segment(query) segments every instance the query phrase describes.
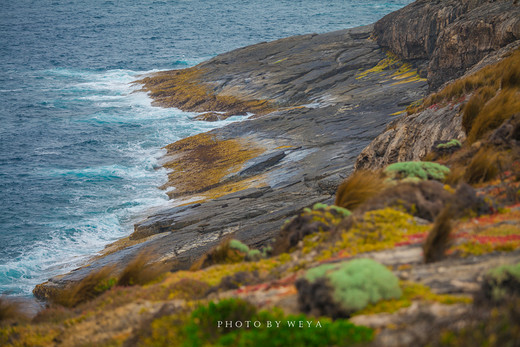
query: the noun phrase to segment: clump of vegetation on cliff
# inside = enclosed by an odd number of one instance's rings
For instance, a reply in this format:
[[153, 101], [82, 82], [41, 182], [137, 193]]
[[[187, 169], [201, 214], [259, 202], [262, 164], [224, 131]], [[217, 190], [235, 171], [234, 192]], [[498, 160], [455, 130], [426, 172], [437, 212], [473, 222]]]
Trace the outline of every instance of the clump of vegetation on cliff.
[[451, 171], [446, 167], [437, 163], [427, 162], [412, 161], [410, 162], [401, 162], [392, 164], [386, 167], [384, 171], [390, 178], [395, 179], [427, 180], [437, 180], [442, 181], [445, 177]]
[[273, 243], [273, 254], [279, 254], [290, 251], [294, 247], [307, 236], [322, 232], [329, 232], [334, 228], [345, 218], [349, 216], [351, 212], [344, 208], [336, 206], [329, 206], [319, 203], [314, 205], [312, 209], [307, 208], [297, 216], [292, 219], [287, 221]]
[[520, 112], [520, 49], [517, 49], [507, 57], [495, 64], [487, 66], [469, 76], [458, 79], [438, 92], [431, 95], [424, 100], [420, 106], [411, 107], [407, 110], [409, 114], [415, 113], [436, 105], [464, 101], [465, 96], [472, 95], [464, 106], [462, 123], [468, 136], [467, 141], [472, 143], [483, 138], [486, 133], [497, 128], [506, 120], [516, 113]]
[[316, 315], [326, 315], [334, 318], [347, 317], [356, 311], [363, 309], [369, 304], [374, 304], [383, 299], [399, 299], [402, 294], [397, 277], [390, 271], [380, 264], [370, 259], [358, 259], [337, 264], [325, 264], [311, 269], [306, 272], [305, 276], [296, 283], [299, 292], [298, 300], [302, 311]]
[[450, 240], [450, 236], [452, 229], [452, 221], [453, 213], [450, 205], [447, 205], [436, 219], [432, 229], [429, 233], [423, 245], [423, 249], [424, 259], [426, 263], [437, 261], [443, 258], [449, 246]]
[[336, 192], [335, 205], [348, 209], [354, 209], [370, 198], [381, 192], [385, 188], [384, 177], [374, 172], [360, 170], [353, 173], [343, 182], [339, 186]]
[[22, 306], [19, 302], [0, 297], [0, 325], [2, 325], [11, 322], [16, 322], [26, 320], [27, 318], [26, 314], [22, 311]]
[[487, 272], [483, 282], [481, 294], [483, 298], [495, 303], [499, 303], [504, 302], [515, 296], [520, 300], [520, 263], [513, 265], [505, 265], [492, 269]]
[[152, 262], [152, 258], [149, 254], [143, 253], [139, 253], [136, 257], [129, 262], [118, 277], [117, 285], [122, 286], [143, 285], [154, 281], [169, 270], [169, 265], [162, 263]]

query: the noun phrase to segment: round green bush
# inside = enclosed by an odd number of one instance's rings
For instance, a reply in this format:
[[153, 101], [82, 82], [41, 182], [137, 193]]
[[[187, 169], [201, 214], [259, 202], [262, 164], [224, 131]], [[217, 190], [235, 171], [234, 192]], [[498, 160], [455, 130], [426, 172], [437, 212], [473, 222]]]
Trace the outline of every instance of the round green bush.
[[369, 304], [373, 304], [383, 299], [397, 299], [401, 297], [402, 292], [399, 286], [398, 278], [388, 269], [376, 261], [369, 259], [357, 259], [339, 264], [325, 264], [307, 271], [305, 278], [312, 283], [320, 279], [325, 279], [333, 289], [332, 298], [348, 312], [354, 312], [362, 309]]

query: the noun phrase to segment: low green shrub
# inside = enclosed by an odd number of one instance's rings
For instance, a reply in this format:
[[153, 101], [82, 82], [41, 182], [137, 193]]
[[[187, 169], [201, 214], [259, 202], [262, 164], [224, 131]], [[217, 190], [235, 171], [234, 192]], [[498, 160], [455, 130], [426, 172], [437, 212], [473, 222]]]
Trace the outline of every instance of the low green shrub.
[[303, 311], [315, 314], [325, 314], [335, 318], [349, 315], [354, 312], [364, 308], [369, 304], [374, 304], [383, 299], [399, 299], [402, 294], [398, 279], [392, 272], [382, 265], [371, 259], [356, 259], [338, 264], [325, 264], [311, 269], [306, 272], [305, 277], [297, 282], [300, 307]]
[[[285, 315], [279, 308], [271, 311], [258, 311], [254, 306], [240, 299], [227, 299], [216, 303], [200, 306], [192, 312], [183, 323], [171, 316], [167, 316], [157, 319], [152, 323], [152, 331], [149, 338], [144, 339], [144, 345], [163, 346], [175, 345], [184, 347], [215, 346], [252, 347], [257, 346], [293, 346], [297, 347], [328, 346], [350, 346], [371, 341], [373, 337], [373, 330], [365, 327], [361, 327], [344, 320], [340, 320], [333, 322], [326, 318], [310, 318], [304, 315]], [[233, 323], [226, 326], [226, 321]], [[162, 334], [157, 332], [167, 332]]]
[[497, 303], [503, 302], [516, 295], [516, 296], [520, 297], [520, 263], [513, 265], [505, 265], [497, 267], [488, 271], [484, 278], [482, 285], [482, 293], [485, 299]]
[[460, 141], [456, 139], [455, 139], [450, 140], [450, 141], [438, 144], [438, 145], [435, 147], [439, 149], [444, 148], [460, 147], [462, 146]]
[[389, 165], [384, 171], [391, 179], [408, 179], [431, 180], [437, 180], [442, 181], [450, 172], [449, 168], [441, 164], [430, 162], [411, 161], [409, 162], [402, 162]]

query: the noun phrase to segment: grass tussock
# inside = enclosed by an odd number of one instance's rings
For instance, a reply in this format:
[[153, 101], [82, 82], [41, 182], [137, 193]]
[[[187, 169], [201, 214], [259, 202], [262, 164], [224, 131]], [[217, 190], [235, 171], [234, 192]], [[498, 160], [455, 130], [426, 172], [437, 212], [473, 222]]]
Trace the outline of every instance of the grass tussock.
[[244, 253], [230, 246], [231, 238], [225, 238], [222, 242], [200, 258], [192, 265], [190, 270], [195, 271], [217, 264], [230, 264], [239, 262], [243, 261], [245, 257]]
[[466, 170], [465, 166], [461, 165], [454, 165], [450, 168], [450, 172], [446, 177], [444, 181], [447, 184], [451, 186], [455, 186], [462, 182], [464, 182], [464, 177]]
[[424, 262], [429, 263], [440, 260], [444, 257], [445, 253], [449, 246], [450, 242], [450, 236], [452, 229], [452, 214], [451, 207], [447, 206], [440, 213], [435, 220], [434, 226], [428, 235], [423, 246]]
[[490, 181], [496, 178], [500, 171], [501, 163], [500, 154], [496, 152], [493, 148], [488, 148], [482, 147], [475, 155], [465, 169], [463, 177], [464, 181], [471, 184], [476, 184]]
[[468, 124], [470, 130], [467, 139], [470, 144], [484, 137], [488, 132], [497, 128], [506, 120], [516, 113], [520, 112], [520, 89], [516, 88], [514, 89], [503, 89], [493, 98], [483, 105], [478, 113], [470, 124]]
[[384, 178], [379, 173], [365, 170], [360, 170], [355, 172], [341, 184], [339, 186], [336, 193], [335, 205], [351, 210], [354, 209], [366, 201], [382, 191], [385, 187]]
[[80, 281], [70, 284], [63, 289], [55, 291], [48, 296], [51, 303], [71, 308], [77, 306], [82, 303], [90, 301], [111, 288], [116, 284], [117, 280], [113, 275], [114, 267], [106, 267], [91, 273]]
[[492, 87], [488, 86], [484, 86], [478, 90], [478, 92], [474, 93], [466, 104], [463, 109], [463, 114], [462, 123], [463, 127], [468, 134], [471, 130], [472, 124], [479, 114], [481, 110], [488, 101], [495, 96], [496, 90]]
[[429, 96], [418, 106], [410, 106], [407, 110], [409, 115], [437, 105], [463, 101], [466, 96], [472, 94], [471, 98], [463, 108], [463, 126], [468, 136], [468, 140], [470, 144], [482, 138], [486, 133], [497, 128], [505, 120], [514, 114], [520, 112], [520, 49], [516, 49], [510, 56], [497, 63], [483, 68], [469, 76], [458, 79], [440, 91]]
[[152, 262], [152, 257], [146, 253], [141, 253], [129, 262], [120, 275], [116, 285], [122, 286], [145, 285], [157, 279], [169, 270], [168, 264], [162, 263], [158, 263]]
[[27, 319], [26, 315], [23, 311], [20, 303], [19, 302], [2, 297], [0, 297], [0, 325], [16, 322]]

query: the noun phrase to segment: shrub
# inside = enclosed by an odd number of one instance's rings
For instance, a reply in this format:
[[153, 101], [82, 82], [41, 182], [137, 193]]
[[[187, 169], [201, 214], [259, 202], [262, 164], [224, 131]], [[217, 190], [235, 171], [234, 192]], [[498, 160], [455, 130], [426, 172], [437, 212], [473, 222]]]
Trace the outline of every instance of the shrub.
[[49, 300], [53, 303], [67, 307], [74, 307], [80, 304], [91, 300], [95, 298], [111, 288], [116, 284], [117, 280], [116, 278], [112, 276], [113, 271], [113, 267], [105, 267], [97, 271], [92, 272], [80, 281], [72, 283], [60, 290], [53, 291], [49, 296]]
[[430, 179], [442, 181], [450, 171], [446, 166], [431, 162], [409, 161], [411, 162], [402, 162], [389, 165], [384, 171], [391, 179], [414, 179], [425, 180]]
[[444, 149], [456, 147], [461, 147], [461, 143], [460, 141], [456, 139], [455, 139], [450, 140], [450, 141], [437, 144], [436, 147], [438, 149]]
[[403, 210], [408, 213], [426, 220], [433, 221], [440, 212], [447, 201], [451, 198], [451, 194], [443, 188], [442, 184], [436, 181], [421, 181], [417, 183], [401, 183], [387, 189], [366, 202], [358, 208], [358, 212], [363, 212], [382, 209], [389, 207]]
[[119, 277], [117, 284], [121, 286], [144, 285], [156, 279], [161, 275], [168, 271], [168, 266], [163, 263], [151, 263], [152, 257], [148, 254], [144, 253], [140, 253], [126, 265]]
[[285, 224], [273, 244], [273, 254], [277, 255], [289, 251], [308, 235], [320, 232], [329, 232], [343, 220], [351, 214], [347, 209], [336, 206], [330, 206], [318, 203], [313, 206], [313, 209], [305, 208], [303, 212]]
[[491, 312], [477, 309], [473, 311], [460, 328], [460, 324], [453, 324], [449, 329], [435, 335], [435, 339], [429, 346], [442, 347], [465, 347], [469, 346], [512, 347], [517, 347], [520, 340], [520, 299], [514, 298], [506, 304], [492, 310]]
[[10, 322], [14, 322], [27, 319], [27, 317], [23, 311], [19, 302], [6, 298], [0, 297], [0, 325]]
[[[392, 272], [382, 265], [370, 259], [357, 259], [337, 264], [325, 264], [314, 268], [307, 271], [304, 278], [297, 283], [300, 308], [305, 312], [311, 312], [315, 314], [328, 314], [331, 308], [335, 307], [335, 314], [340, 315], [344, 313], [348, 315], [365, 307], [369, 304], [373, 304], [383, 299], [399, 299], [402, 294], [397, 277]], [[344, 312], [338, 311], [339, 307]]]
[[489, 270], [484, 277], [481, 290], [481, 296], [485, 299], [492, 302], [497, 303], [505, 302], [515, 295], [520, 299], [520, 263], [513, 265], [505, 265]]
[[473, 158], [465, 170], [464, 176], [464, 180], [470, 184], [474, 184], [481, 183], [489, 181], [493, 179], [497, 176], [499, 172], [500, 160], [499, 154], [491, 148], [481, 148]]
[[428, 235], [423, 246], [424, 261], [427, 263], [435, 262], [443, 258], [447, 249], [449, 248], [450, 236], [452, 229], [451, 219], [452, 217], [451, 206], [448, 204], [438, 216], [432, 229], [428, 234]]
[[341, 184], [339, 186], [336, 193], [335, 205], [351, 210], [354, 209], [364, 202], [382, 191], [385, 187], [384, 180], [378, 173], [362, 170], [360, 170], [355, 172]]
[[[175, 345], [188, 347], [209, 346], [231, 346], [235, 347], [266, 346], [293, 346], [297, 347], [318, 346], [350, 346], [373, 340], [373, 333], [372, 329], [357, 326], [347, 321], [340, 321], [332, 322], [328, 319], [322, 318], [318, 320], [301, 315], [285, 315], [278, 308], [271, 311], [257, 311], [255, 307], [241, 299], [227, 299], [216, 303], [200, 306], [191, 313], [185, 324], [170, 316], [160, 318], [152, 323], [151, 338], [146, 339], [144, 345], [165, 346]], [[231, 327], [225, 325], [225, 321], [240, 322], [244, 325], [239, 329], [235, 324]], [[253, 327], [254, 322], [259, 322], [261, 326]], [[303, 328], [298, 327], [301, 320]], [[218, 321], [222, 322], [220, 327]], [[247, 329], [246, 324], [250, 325]]]
[[492, 99], [483, 106], [478, 114], [470, 125], [468, 125], [471, 130], [468, 133], [468, 142], [472, 143], [482, 138], [488, 132], [497, 128], [506, 120], [516, 113], [520, 112], [520, 92], [515, 89], [508, 89], [506, 90], [502, 90]]

